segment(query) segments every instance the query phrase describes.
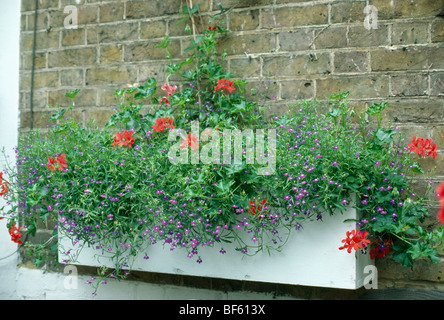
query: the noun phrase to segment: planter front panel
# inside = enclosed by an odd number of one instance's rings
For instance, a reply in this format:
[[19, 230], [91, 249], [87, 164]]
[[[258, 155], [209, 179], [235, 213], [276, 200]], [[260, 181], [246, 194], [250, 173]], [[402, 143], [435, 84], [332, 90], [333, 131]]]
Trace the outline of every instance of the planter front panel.
[[[354, 221], [343, 222], [347, 219], [356, 219], [357, 214], [355, 209], [350, 208], [342, 214], [337, 213], [333, 216], [325, 215], [322, 221], [313, 221], [305, 223], [303, 228], [292, 232], [290, 238], [281, 251], [261, 252], [252, 256], [247, 256], [236, 250], [234, 244], [223, 244], [226, 254], [219, 253], [220, 245], [216, 244], [212, 247], [204, 247], [199, 249], [199, 255], [202, 259], [201, 263], [196, 262], [197, 257], [187, 258], [185, 250], [178, 248], [171, 252], [169, 247], [157, 244], [146, 249], [149, 259], [144, 259], [142, 254], [136, 258], [131, 266], [132, 270], [174, 274], [275, 283], [310, 286], [349, 289], [355, 289], [364, 285], [364, 266], [374, 264], [369, 255], [358, 252], [347, 253], [347, 251], [337, 249], [342, 245], [341, 240], [345, 238], [346, 232], [357, 228]], [[110, 261], [105, 252], [84, 245], [74, 264], [93, 266], [103, 266], [114, 267], [114, 263]], [[79, 243], [73, 246], [70, 239], [62, 237], [59, 241], [59, 262], [69, 258], [64, 254], [69, 248], [78, 249], [82, 247]]]

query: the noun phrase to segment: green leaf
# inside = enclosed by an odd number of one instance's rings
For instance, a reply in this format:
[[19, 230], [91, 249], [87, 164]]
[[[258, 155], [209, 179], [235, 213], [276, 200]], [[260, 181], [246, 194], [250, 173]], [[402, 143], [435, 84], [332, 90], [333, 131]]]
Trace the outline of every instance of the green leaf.
[[163, 49], [167, 48], [170, 42], [168, 39], [170, 38], [168, 36], [166, 37], [163, 39], [162, 39], [160, 44], [155, 46], [155, 48], [165, 48]]
[[117, 125], [117, 124], [120, 119], [120, 113], [115, 113], [117, 114], [113, 114], [110, 118], [105, 126], [105, 128], [109, 128], [114, 126]]
[[192, 63], [194, 58], [193, 57], [189, 57], [191, 58], [186, 59], [180, 63], [180, 67], [181, 66]]
[[195, 45], [199, 44], [204, 38], [204, 36], [202, 35], [199, 36], [198, 37], [197, 35], [196, 40], [193, 40], [194, 44]]
[[134, 95], [134, 99], [137, 100], [145, 99], [149, 98], [155, 94], [156, 90], [156, 86], [157, 82], [154, 78], [150, 78], [150, 79], [146, 81], [144, 85], [137, 88], [138, 92]]
[[35, 219], [31, 219], [33, 220], [28, 221], [27, 231], [28, 231], [30, 235], [35, 236], [37, 229], [37, 221]]
[[166, 72], [173, 74], [180, 70], [181, 69], [181, 65], [173, 63], [169, 64], [168, 64], [166, 68]]
[[182, 77], [183, 77], [190, 80], [194, 79], [196, 75], [196, 71], [194, 70], [189, 70], [185, 71], [182, 75]]
[[422, 174], [424, 174], [424, 171], [416, 161], [412, 166], [411, 170], [413, 171], [411, 172]]
[[388, 129], [390, 130], [384, 130], [381, 128], [379, 128], [374, 135], [375, 135], [378, 144], [381, 145], [384, 143], [391, 143], [393, 140], [393, 135], [397, 134], [395, 130]]
[[40, 211], [40, 217], [45, 223], [47, 219], [50, 214], [50, 213], [51, 212], [46, 209], [45, 208], [41, 208]]
[[125, 93], [126, 89], [122, 88], [117, 90], [112, 94], [116, 96], [121, 96]]
[[350, 93], [350, 91], [346, 91], [348, 92], [344, 92], [337, 94], [333, 94], [329, 96], [331, 97], [328, 97], [332, 100], [345, 100], [348, 96]]
[[393, 255], [393, 259], [396, 261], [399, 261], [403, 266], [407, 267], [411, 267], [413, 264], [413, 260], [411, 256], [411, 255], [406, 252], [405, 248], [401, 248], [395, 245], [393, 248], [395, 252]]
[[372, 105], [367, 108], [366, 113], [373, 116], [376, 115], [380, 114], [386, 107], [388, 104], [388, 102], [382, 102], [378, 104], [377, 103], [373, 103]]
[[235, 113], [244, 112], [246, 111], [246, 102], [247, 101], [243, 100], [238, 104], [234, 104], [232, 109], [230, 111], [231, 113]]
[[66, 93], [65, 96], [66, 97], [74, 99], [79, 92], [80, 92], [80, 89], [77, 89]]
[[69, 125], [65, 124], [63, 125], [58, 127], [53, 130], [54, 133], [64, 133], [68, 131], [69, 127]]
[[216, 15], [211, 16], [211, 20], [210, 18], [209, 23], [213, 23], [212, 22], [215, 18], [219, 16], [227, 13], [233, 9], [233, 7], [227, 8], [229, 9], [224, 9], [221, 3], [220, 2], [216, 4], [219, 8], [220, 12], [215, 14]]
[[57, 120], [63, 117], [63, 116], [66, 112], [68, 110], [64, 109], [60, 109], [62, 110], [58, 111], [52, 115], [49, 119], [51, 121]]
[[420, 241], [415, 242], [412, 246], [406, 251], [411, 255], [412, 259], [416, 259], [420, 257], [427, 257], [431, 260], [435, 262], [439, 262], [440, 258], [438, 257], [438, 253], [436, 249], [432, 248], [425, 243]]
[[235, 182], [231, 180], [227, 181], [221, 180], [216, 186], [216, 187], [218, 190], [218, 194], [221, 195], [225, 194], [229, 192], [230, 188], [234, 183]]
[[342, 110], [339, 108], [332, 108], [332, 111], [331, 111], [327, 114], [335, 118], [339, 117], [342, 113]]

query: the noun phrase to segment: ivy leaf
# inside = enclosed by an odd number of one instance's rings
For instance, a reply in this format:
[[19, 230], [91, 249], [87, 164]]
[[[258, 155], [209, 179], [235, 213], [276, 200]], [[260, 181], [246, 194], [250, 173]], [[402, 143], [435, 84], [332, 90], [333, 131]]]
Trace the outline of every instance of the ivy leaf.
[[380, 215], [377, 220], [375, 220], [372, 224], [372, 229], [376, 232], [383, 232], [394, 229], [393, 228], [393, 221], [391, 216], [389, 215]]
[[438, 262], [440, 261], [440, 258], [437, 256], [438, 254], [437, 250], [430, 247], [426, 244], [424, 242], [418, 241], [410, 247], [407, 251], [407, 252], [411, 254], [412, 259], [416, 259], [420, 257], [429, 257], [429, 259], [433, 261]]
[[154, 94], [156, 90], [156, 86], [157, 82], [154, 78], [151, 78], [147, 81], [146, 81], [144, 85], [137, 88], [137, 91], [139, 91], [135, 94], [134, 99], [138, 100], [142, 99], [146, 99], [150, 97]]
[[399, 261], [402, 265], [406, 267], [410, 267], [413, 265], [413, 261], [411, 255], [406, 252], [406, 248], [404, 247], [398, 246], [396, 245], [392, 247], [395, 252], [393, 256], [393, 258], [395, 261]]
[[196, 71], [192, 70], [188, 70], [186, 71], [182, 74], [182, 78], [183, 77], [190, 80], [194, 79], [196, 75]]
[[169, 64], [168, 64], [166, 68], [166, 72], [173, 74], [180, 70], [181, 69], [181, 65], [173, 63]]
[[113, 114], [110, 118], [105, 126], [105, 128], [109, 128], [115, 126], [119, 122], [120, 118], [120, 113], [115, 113], [117, 114]]
[[236, 104], [233, 105], [233, 108], [231, 108], [230, 113], [233, 114], [245, 112], [247, 112], [249, 108], [248, 108], [249, 106], [245, 100], [242, 100], [240, 103]]

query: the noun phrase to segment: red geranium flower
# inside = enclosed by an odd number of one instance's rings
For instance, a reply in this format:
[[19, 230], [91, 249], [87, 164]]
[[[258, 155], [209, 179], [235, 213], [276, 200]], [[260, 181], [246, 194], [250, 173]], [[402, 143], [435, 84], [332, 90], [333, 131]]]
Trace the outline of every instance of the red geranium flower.
[[437, 215], [437, 217], [438, 221], [442, 224], [444, 224], [444, 205], [441, 205], [440, 209]]
[[351, 232], [349, 231], [346, 232], [346, 238], [342, 240], [343, 246], [338, 248], [340, 249], [339, 250], [347, 249], [347, 253], [351, 253], [352, 248], [356, 251], [362, 248], [367, 246], [370, 242], [370, 240], [366, 238], [369, 232], [365, 232], [353, 230]]
[[443, 224], [444, 224], [444, 182], [438, 186], [436, 191], [437, 195], [437, 197], [439, 197], [440, 210], [438, 213], [437, 217], [440, 223]]
[[410, 152], [414, 152], [418, 155], [422, 155], [422, 157], [425, 157], [427, 152], [427, 156], [432, 156], [434, 160], [435, 159], [437, 155], [437, 145], [433, 143], [433, 139], [429, 139], [419, 138], [413, 135], [411, 143], [407, 145], [410, 149]]
[[266, 204], [266, 200], [264, 198], [260, 203], [260, 205], [258, 206], [256, 205], [256, 201], [252, 201], [252, 199], [249, 203], [250, 205], [250, 209], [247, 211], [256, 217], [259, 217], [259, 219], [265, 216], [264, 212], [265, 208], [264, 205]]
[[131, 148], [135, 141], [134, 137], [132, 136], [133, 132], [133, 131], [128, 132], [126, 129], [124, 132], [115, 133], [117, 134], [114, 137], [114, 143], [112, 143], [114, 149], [117, 146], [121, 147], [123, 146], [127, 146]]
[[4, 182], [0, 184], [1, 188], [0, 192], [0, 196], [2, 196], [8, 192], [9, 190], [8, 186], [6, 182]]
[[59, 170], [62, 171], [65, 167], [67, 168], [68, 167], [67, 164], [65, 157], [65, 154], [61, 154], [63, 155], [58, 155], [56, 161], [59, 165]]
[[189, 146], [193, 149], [200, 147], [200, 144], [196, 141], [198, 141], [198, 137], [189, 133], [186, 139], [183, 140], [180, 146], [182, 149], [188, 146]]
[[11, 235], [11, 240], [16, 243], [21, 244], [22, 244], [22, 241], [20, 239], [21, 235], [20, 230], [20, 226], [18, 227], [16, 227], [15, 223], [10, 227], [9, 231], [10, 237]]
[[3, 181], [3, 172], [0, 172], [0, 185], [1, 189], [0, 192], [0, 196], [2, 196], [7, 193], [9, 189], [8, 188], [7, 182], [5, 181]]
[[[49, 156], [48, 157], [48, 161], [47, 168], [51, 170], [52, 171], [58, 170], [62, 171], [63, 169], [68, 167], [67, 164], [65, 157], [65, 154], [59, 155], [61, 154], [57, 155], [56, 159]], [[56, 167], [56, 162], [59, 165], [57, 166]]]
[[370, 257], [371, 259], [380, 258], [384, 257], [390, 250], [390, 246], [392, 245], [392, 241], [390, 240], [384, 239], [382, 243], [380, 239], [378, 239], [371, 244], [376, 246], [374, 248], [370, 250]]
[[51, 170], [51, 171], [55, 171], [56, 170], [55, 163], [56, 159], [52, 158], [49, 155], [48, 157], [48, 161], [49, 163], [47, 164], [47, 168]]
[[167, 118], [161, 117], [163, 118], [157, 118], [156, 120], [156, 124], [154, 125], [152, 125], [154, 131], [157, 132], [161, 132], [168, 128], [170, 128], [172, 129], [176, 127], [173, 124], [174, 119], [172, 118]]
[[214, 87], [214, 91], [216, 91], [222, 89], [227, 89], [229, 92], [230, 93], [236, 89], [233, 87], [232, 86], [234, 85], [234, 81], [230, 81], [226, 79], [219, 79], [218, 82], [217, 86]]

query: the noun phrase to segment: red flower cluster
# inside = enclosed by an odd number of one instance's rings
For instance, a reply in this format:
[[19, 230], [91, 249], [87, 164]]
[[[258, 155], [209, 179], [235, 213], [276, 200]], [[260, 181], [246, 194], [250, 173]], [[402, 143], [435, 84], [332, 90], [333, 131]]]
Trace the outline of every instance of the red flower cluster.
[[18, 227], [14, 224], [10, 227], [9, 231], [10, 237], [11, 235], [11, 240], [16, 243], [20, 244], [24, 243], [20, 240], [21, 235], [20, 228], [20, 226]]
[[370, 242], [370, 240], [366, 238], [369, 232], [365, 232], [353, 230], [351, 232], [349, 231], [346, 232], [346, 238], [342, 240], [343, 246], [338, 248], [340, 249], [339, 250], [347, 249], [347, 253], [351, 253], [352, 248], [356, 251], [362, 248], [367, 246]]
[[433, 143], [433, 140], [431, 139], [418, 138], [415, 136], [413, 136], [412, 141], [408, 146], [410, 148], [410, 152], [413, 152], [420, 156], [420, 154], [424, 157], [426, 156], [426, 152], [428, 152], [427, 156], [432, 156], [434, 160], [435, 159], [437, 155], [437, 145]]
[[250, 206], [250, 209], [248, 209], [248, 212], [257, 217], [259, 217], [259, 219], [265, 216], [264, 212], [266, 201], [264, 198], [260, 203], [258, 207], [256, 204], [256, 201], [251, 201], [249, 202]]
[[117, 134], [114, 137], [114, 141], [112, 144], [114, 149], [117, 146], [121, 147], [123, 146], [127, 146], [131, 148], [135, 141], [134, 137], [132, 136], [133, 132], [133, 131], [128, 132], [126, 129], [124, 132], [115, 133]]
[[230, 81], [226, 79], [219, 79], [218, 82], [217, 86], [214, 87], [214, 91], [216, 91], [220, 89], [227, 89], [229, 92], [230, 93], [236, 89], [233, 87], [234, 83], [234, 81]]
[[380, 239], [378, 239], [371, 244], [376, 246], [372, 249], [370, 251], [370, 257], [371, 259], [380, 258], [384, 257], [390, 250], [390, 246], [392, 245], [392, 241], [390, 240], [384, 239], [382, 244]]
[[0, 192], [0, 196], [2, 196], [8, 192], [9, 190], [8, 186], [6, 181], [3, 181], [3, 172], [0, 172], [0, 185], [1, 189]]
[[439, 197], [440, 210], [438, 213], [437, 217], [440, 223], [443, 224], [444, 224], [444, 182], [438, 186], [438, 187], [436, 191], [437, 195], [437, 197]]
[[[61, 171], [65, 168], [67, 168], [67, 163], [65, 158], [65, 154], [61, 154], [63, 155], [57, 155], [57, 158], [55, 159], [48, 156], [48, 161], [47, 168], [51, 170], [51, 171], [55, 171], [57, 169]], [[57, 167], [56, 165], [57, 162]]]
[[189, 133], [186, 139], [183, 140], [180, 146], [182, 149], [188, 146], [189, 146], [193, 149], [200, 147], [200, 144], [198, 142], [198, 137]]
[[156, 124], [154, 125], [152, 125], [154, 131], [157, 132], [163, 132], [165, 129], [170, 128], [172, 129], [176, 127], [173, 124], [174, 119], [172, 118], [167, 118], [161, 117], [163, 118], [157, 118], [156, 120]]
[[208, 26], [208, 30], [210, 31], [214, 31], [217, 30], [217, 27], [213, 26], [215, 27]]
[[0, 172], [0, 185], [1, 189], [0, 192], [0, 196], [4, 195], [4, 194], [8, 193], [9, 190], [8, 185], [5, 180], [4, 182], [3, 179], [3, 172]]

